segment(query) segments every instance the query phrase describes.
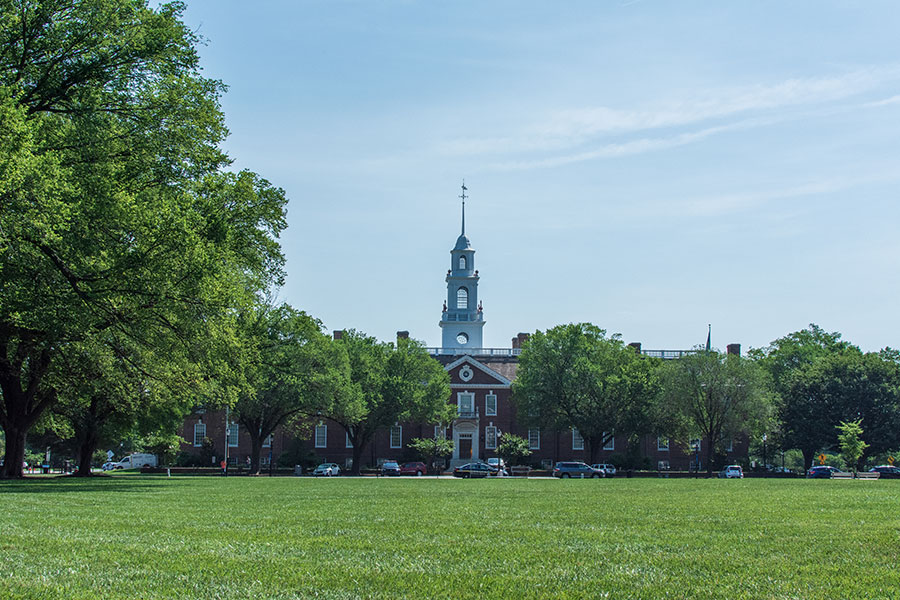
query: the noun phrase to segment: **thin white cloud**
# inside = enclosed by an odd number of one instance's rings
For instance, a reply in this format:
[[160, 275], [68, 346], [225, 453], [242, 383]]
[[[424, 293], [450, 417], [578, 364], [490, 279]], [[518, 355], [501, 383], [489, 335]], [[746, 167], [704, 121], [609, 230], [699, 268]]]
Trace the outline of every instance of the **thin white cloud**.
[[900, 104], [900, 95], [896, 95], [879, 101], [869, 102], [862, 106], [871, 108], [885, 106], [889, 105]]
[[[836, 77], [796, 78], [773, 84], [700, 92], [689, 98], [672, 99], [635, 110], [625, 110], [603, 106], [553, 111], [539, 122], [524, 126], [514, 134], [505, 134], [449, 140], [439, 145], [439, 153], [454, 156], [560, 151], [595, 141], [599, 137], [694, 125], [713, 120], [719, 120], [751, 114], [824, 104], [841, 100], [868, 92], [885, 83], [900, 79], [900, 66], [861, 68]], [[710, 134], [704, 130], [698, 134], [685, 134], [666, 138], [667, 141], [643, 140], [606, 145], [602, 149], [574, 154], [569, 156], [521, 161], [510, 161], [508, 165], [555, 166], [571, 162], [628, 154], [685, 144]], [[900, 102], [899, 95], [867, 106], [875, 106]]]
[[670, 102], [665, 105], [640, 111], [623, 111], [602, 107], [559, 112], [545, 128], [545, 132], [552, 135], [573, 136], [633, 131], [685, 125], [712, 119], [721, 118], [748, 112], [827, 102], [842, 99], [867, 91], [887, 79], [897, 79], [900, 75], [900, 69], [873, 69], [855, 71], [838, 77], [793, 79], [770, 85], [760, 85], [715, 92], [708, 92], [691, 99]]
[[504, 171], [556, 167], [584, 161], [606, 158], [613, 158], [684, 146], [714, 135], [774, 123], [779, 119], [761, 119], [749, 119], [734, 123], [707, 128], [693, 132], [688, 132], [670, 136], [653, 138], [645, 138], [619, 143], [606, 144], [594, 149], [555, 157], [500, 162], [489, 166], [487, 170]]
[[713, 217], [756, 209], [760, 206], [778, 201], [808, 197], [818, 197], [851, 189], [864, 185], [890, 183], [900, 180], [900, 165], [892, 164], [879, 164], [878, 168], [863, 172], [836, 174], [830, 177], [793, 183], [788, 185], [753, 191], [688, 198], [681, 201], [668, 200], [664, 203], [655, 203], [651, 206], [646, 205], [631, 215], [643, 219], [650, 217], [669, 218], [673, 216], [692, 217]]

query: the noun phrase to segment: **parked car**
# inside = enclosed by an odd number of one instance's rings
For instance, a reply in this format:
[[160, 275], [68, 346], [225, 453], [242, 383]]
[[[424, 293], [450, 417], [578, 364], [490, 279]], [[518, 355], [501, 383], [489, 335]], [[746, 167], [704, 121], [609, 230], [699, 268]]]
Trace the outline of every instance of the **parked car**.
[[426, 474], [427, 468], [425, 464], [421, 462], [407, 462], [400, 465], [399, 470], [400, 475], [422, 476]]
[[582, 462], [559, 462], [553, 467], [552, 476], [560, 478], [600, 478], [605, 477], [605, 471], [597, 469]]
[[616, 475], [616, 469], [614, 465], [605, 463], [603, 464], [597, 464], [591, 465], [593, 469], [598, 469], [604, 472], [605, 476], [611, 477]]
[[826, 478], [830, 479], [833, 473], [841, 471], [833, 466], [823, 465], [821, 466], [815, 466], [809, 469], [807, 473], [807, 478]]
[[869, 470], [872, 472], [877, 472], [881, 474], [879, 478], [883, 479], [896, 478], [900, 478], [900, 467], [889, 465], [878, 465]]
[[725, 467], [719, 472], [718, 477], [721, 478], [743, 478], [743, 474], [742, 467], [738, 465], [730, 465]]
[[115, 462], [110, 461], [105, 463], [101, 466], [102, 471], [110, 471], [115, 469]]
[[387, 461], [382, 464], [381, 471], [381, 475], [386, 476], [391, 475], [395, 476], [401, 474], [400, 465], [395, 461]]
[[327, 476], [327, 477], [339, 475], [340, 471], [339, 465], [335, 463], [323, 463], [318, 466], [313, 472], [313, 476]]
[[506, 467], [505, 462], [501, 458], [497, 457], [492, 457], [487, 459], [487, 463], [490, 467], [496, 471], [500, 469], [505, 469]]
[[454, 477], [469, 478], [483, 478], [494, 473], [488, 464], [478, 462], [476, 463], [468, 463], [455, 468], [453, 472]]

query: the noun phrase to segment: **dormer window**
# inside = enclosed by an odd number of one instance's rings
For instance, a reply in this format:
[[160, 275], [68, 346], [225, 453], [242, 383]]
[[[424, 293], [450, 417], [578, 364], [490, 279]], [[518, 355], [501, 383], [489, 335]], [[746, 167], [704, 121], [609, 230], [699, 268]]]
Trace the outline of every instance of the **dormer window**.
[[468, 306], [468, 290], [464, 287], [460, 287], [457, 292], [457, 299], [456, 308], [460, 310], [466, 310]]
[[459, 259], [458, 266], [459, 270], [466, 270], [467, 268], [467, 261], [465, 256], [460, 256]]

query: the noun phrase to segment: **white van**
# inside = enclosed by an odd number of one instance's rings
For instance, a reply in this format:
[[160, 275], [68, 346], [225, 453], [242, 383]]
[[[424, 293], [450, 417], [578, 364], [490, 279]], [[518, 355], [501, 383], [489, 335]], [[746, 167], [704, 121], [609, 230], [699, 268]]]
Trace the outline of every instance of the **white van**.
[[116, 470], [121, 469], [130, 469], [141, 468], [145, 466], [155, 467], [158, 464], [156, 456], [151, 454], [134, 454], [124, 458], [120, 461], [112, 464], [112, 469]]

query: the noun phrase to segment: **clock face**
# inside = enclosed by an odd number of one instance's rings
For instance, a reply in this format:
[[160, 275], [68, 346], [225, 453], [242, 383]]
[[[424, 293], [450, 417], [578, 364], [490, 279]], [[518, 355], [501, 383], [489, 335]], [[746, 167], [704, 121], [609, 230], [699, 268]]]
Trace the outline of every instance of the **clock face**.
[[469, 338], [468, 337], [466, 333], [462, 333], [462, 332], [457, 335], [456, 339], [458, 343], [462, 345], [467, 343]]

